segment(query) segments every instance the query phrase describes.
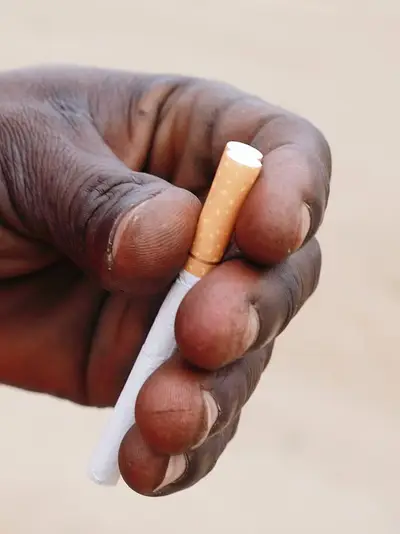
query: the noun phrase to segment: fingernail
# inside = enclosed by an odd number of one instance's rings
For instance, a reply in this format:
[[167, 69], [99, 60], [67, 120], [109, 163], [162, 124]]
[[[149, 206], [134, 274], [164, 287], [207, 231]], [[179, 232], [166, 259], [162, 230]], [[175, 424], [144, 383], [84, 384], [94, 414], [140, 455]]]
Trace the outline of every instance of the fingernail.
[[182, 454], [177, 456], [172, 456], [170, 457], [165, 476], [161, 484], [153, 491], [156, 493], [173, 483], [179, 480], [184, 474], [187, 468], [187, 459], [186, 455]]
[[309, 232], [311, 224], [310, 208], [307, 204], [303, 203], [301, 210], [301, 218], [298, 236], [298, 244], [297, 248], [300, 248], [303, 244]]
[[215, 400], [211, 394], [207, 391], [202, 391], [202, 395], [205, 409], [205, 430], [203, 435], [199, 442], [191, 449], [194, 450], [198, 448], [205, 442], [216, 422], [219, 414], [219, 409]]
[[245, 334], [244, 345], [245, 351], [251, 348], [257, 340], [260, 328], [260, 322], [259, 315], [256, 309], [253, 305], [249, 305], [248, 322], [247, 329]]

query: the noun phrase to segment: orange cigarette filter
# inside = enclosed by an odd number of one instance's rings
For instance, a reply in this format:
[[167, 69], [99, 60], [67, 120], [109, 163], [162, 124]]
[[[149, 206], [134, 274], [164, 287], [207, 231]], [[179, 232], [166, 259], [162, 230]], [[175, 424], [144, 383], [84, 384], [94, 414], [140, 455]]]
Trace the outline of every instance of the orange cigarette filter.
[[230, 241], [239, 212], [247, 196], [258, 177], [262, 166], [261, 160], [263, 155], [253, 147], [236, 142], [232, 142], [227, 144], [199, 219], [194, 240], [191, 249], [189, 258], [185, 266], [185, 270], [198, 277], [202, 277], [212, 270], [221, 260]]

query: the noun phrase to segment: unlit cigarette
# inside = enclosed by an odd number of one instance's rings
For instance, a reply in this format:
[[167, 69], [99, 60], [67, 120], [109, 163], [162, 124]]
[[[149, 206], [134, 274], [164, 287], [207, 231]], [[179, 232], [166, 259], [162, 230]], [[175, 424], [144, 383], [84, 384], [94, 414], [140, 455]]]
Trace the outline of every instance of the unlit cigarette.
[[138, 394], [145, 381], [167, 360], [171, 357], [176, 347], [174, 328], [176, 314], [180, 304], [187, 293], [200, 279], [214, 268], [222, 259], [232, 234], [239, 211], [245, 199], [258, 177], [262, 166], [261, 162], [263, 155], [253, 147], [239, 142], [231, 142], [227, 144], [205, 203], [200, 215], [193, 244], [186, 265], [177, 278], [163, 303], [144, 343], [91, 459], [89, 471], [90, 478], [98, 484], [115, 485], [120, 477], [118, 462], [119, 448], [125, 435], [135, 422], [134, 410]]

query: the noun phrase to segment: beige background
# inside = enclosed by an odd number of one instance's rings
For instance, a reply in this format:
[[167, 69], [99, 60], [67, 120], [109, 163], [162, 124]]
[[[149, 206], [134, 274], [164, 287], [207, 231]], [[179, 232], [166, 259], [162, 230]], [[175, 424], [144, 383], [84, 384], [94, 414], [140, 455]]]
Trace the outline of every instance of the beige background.
[[334, 178], [330, 208], [321, 234], [325, 255], [323, 275], [319, 292], [283, 336], [268, 373], [245, 412], [239, 435], [213, 474], [195, 489], [168, 499], [150, 500], [131, 494], [123, 484], [113, 491], [94, 486], [85, 477], [86, 462], [106, 415], [49, 399], [0, 388], [1, 441], [0, 446], [0, 533], [54, 534], [131, 532], [177, 534], [219, 533], [398, 534], [400, 530], [399, 484], [400, 476], [400, 327], [399, 225], [395, 217], [400, 191], [399, 166], [399, 86], [400, 6], [399, 0], [112, 0], [27, 1], [3, 0], [0, 19], [0, 68], [51, 62], [90, 64], [156, 71], [172, 71], [222, 78], [307, 116], [323, 129], [333, 148]]

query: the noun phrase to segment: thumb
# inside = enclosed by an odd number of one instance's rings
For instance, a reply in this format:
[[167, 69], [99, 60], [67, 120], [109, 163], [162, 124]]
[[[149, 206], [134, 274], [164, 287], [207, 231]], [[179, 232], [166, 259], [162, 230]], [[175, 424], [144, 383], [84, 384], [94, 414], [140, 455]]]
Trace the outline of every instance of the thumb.
[[39, 226], [44, 229], [53, 246], [66, 255], [88, 274], [96, 278], [105, 289], [145, 293], [153, 293], [164, 289], [173, 279], [186, 260], [193, 238], [200, 209], [200, 202], [193, 194], [152, 175], [132, 171], [110, 152], [100, 156], [72, 150], [56, 151], [62, 153], [64, 161], [48, 161], [40, 183], [37, 202], [39, 217]]

